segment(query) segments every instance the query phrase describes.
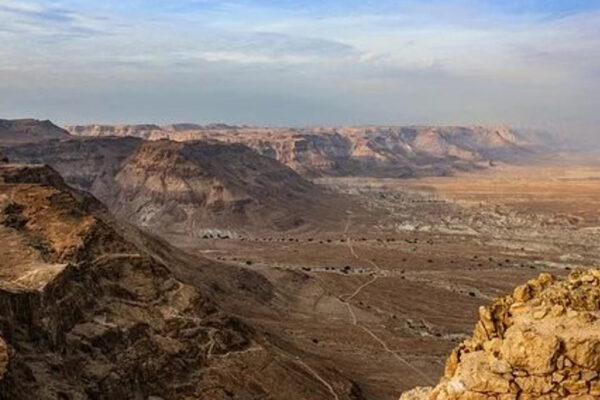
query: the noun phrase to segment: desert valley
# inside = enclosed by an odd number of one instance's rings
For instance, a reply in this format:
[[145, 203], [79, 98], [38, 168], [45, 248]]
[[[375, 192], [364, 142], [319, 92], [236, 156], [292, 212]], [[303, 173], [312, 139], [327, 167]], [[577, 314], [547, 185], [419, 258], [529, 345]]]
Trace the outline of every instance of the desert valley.
[[[484, 376], [465, 354], [490, 351], [497, 326], [509, 326], [506, 307], [524, 303], [539, 317], [539, 308], [564, 294], [564, 288], [596, 286], [599, 277], [579, 272], [563, 283], [553, 281], [576, 271], [593, 269], [600, 257], [600, 165], [595, 158], [562, 149], [545, 135], [500, 127], [389, 126], [285, 128], [195, 124], [59, 127], [49, 121], [0, 119], [0, 235], [3, 245], [0, 249], [0, 397], [10, 399], [307, 399], [396, 399], [414, 387], [437, 386], [441, 376]], [[537, 384], [548, 372], [532, 373], [527, 356], [510, 361], [510, 365], [478, 386], [467, 379], [462, 391], [474, 397], [459, 397], [443, 379], [436, 399], [596, 398], [595, 364], [578, 363], [577, 377]], [[598, 303], [574, 298], [564, 303], [570, 317], [584, 308], [591, 318], [598, 314]], [[538, 275], [523, 294], [492, 303]], [[479, 307], [502, 303], [502, 318], [493, 311], [488, 319]], [[494, 325], [483, 340], [475, 322]], [[420, 389], [404, 398], [426, 399], [430, 389]]]

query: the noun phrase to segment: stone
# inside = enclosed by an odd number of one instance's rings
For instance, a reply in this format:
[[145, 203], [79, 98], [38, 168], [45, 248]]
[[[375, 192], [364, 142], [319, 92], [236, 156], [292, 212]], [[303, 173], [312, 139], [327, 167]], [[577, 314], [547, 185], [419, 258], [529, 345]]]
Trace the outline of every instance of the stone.
[[519, 329], [510, 328], [507, 332], [501, 351], [502, 356], [514, 367], [526, 370], [533, 374], [545, 374], [553, 372], [555, 367], [554, 364], [559, 351], [560, 343], [557, 336], [541, 334], [535, 331], [523, 331]]
[[556, 400], [562, 399], [583, 400], [600, 398], [600, 285], [600, 270], [573, 272], [566, 280], [557, 280], [549, 274], [543, 274], [516, 288], [512, 295], [496, 300], [490, 307], [481, 307], [473, 335], [453, 350], [447, 361], [444, 377], [436, 387], [413, 400]]
[[591, 339], [586, 337], [569, 337], [565, 342], [565, 348], [566, 356], [575, 364], [589, 369], [596, 370], [600, 369], [600, 339], [596, 338]]
[[478, 351], [463, 355], [459, 364], [457, 370], [453, 379], [459, 382], [464, 386], [466, 390], [475, 392], [508, 393], [510, 390], [510, 381], [506, 380], [502, 375], [493, 372], [491, 368], [493, 363], [494, 366], [499, 361], [483, 351]]
[[425, 398], [431, 394], [433, 388], [431, 387], [417, 387], [415, 388], [402, 394], [400, 398], [400, 400], [420, 400]]

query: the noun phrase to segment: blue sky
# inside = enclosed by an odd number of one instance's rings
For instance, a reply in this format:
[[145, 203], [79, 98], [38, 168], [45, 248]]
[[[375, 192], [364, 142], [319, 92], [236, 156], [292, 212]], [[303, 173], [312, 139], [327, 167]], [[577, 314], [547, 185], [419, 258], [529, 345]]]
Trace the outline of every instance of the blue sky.
[[577, 137], [595, 138], [600, 119], [600, 1], [390, 0], [325, 0], [321, 1], [263, 0], [107, 0], [103, 2], [83, 0], [0, 0], [0, 117], [45, 117], [61, 122], [224, 122], [274, 125], [435, 123], [440, 124], [506, 124], [538, 127]]

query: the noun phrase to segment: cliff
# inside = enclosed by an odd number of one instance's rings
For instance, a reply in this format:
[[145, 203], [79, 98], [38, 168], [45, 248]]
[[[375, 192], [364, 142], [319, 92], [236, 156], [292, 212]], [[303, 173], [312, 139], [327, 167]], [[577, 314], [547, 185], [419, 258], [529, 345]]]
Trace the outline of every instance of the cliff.
[[143, 125], [113, 126], [72, 126], [67, 128], [73, 135], [88, 136], [133, 136], [151, 140], [168, 139], [178, 141], [206, 139], [245, 144], [261, 154], [275, 159], [306, 176], [388, 176], [392, 177], [438, 175], [488, 166], [491, 161], [517, 161], [534, 157], [542, 144], [527, 140], [508, 127], [401, 126], [321, 127], [299, 129], [291, 128], [242, 127], [223, 125], [198, 126], [191, 124], [179, 124], [162, 127]]
[[[165, 242], [117, 222], [105, 213], [104, 206], [88, 194], [68, 187], [56, 172], [45, 166], [0, 163], [0, 329], [0, 398], [13, 400], [116, 399], [168, 400], [191, 399], [282, 399], [323, 400], [331, 398], [330, 392], [306, 365], [297, 361], [303, 353], [269, 333], [260, 332], [246, 323], [223, 312], [214, 297], [215, 287], [230, 302], [244, 302], [250, 307], [260, 302], [255, 293], [240, 289], [242, 278], [245, 288], [260, 284], [261, 293], [268, 294], [269, 284], [247, 271], [243, 273], [172, 248]], [[331, 369], [319, 368], [320, 374], [327, 376], [343, 399], [353, 399], [353, 383]]]
[[446, 363], [444, 376], [436, 388], [418, 388], [402, 396], [400, 400], [457, 400], [562, 399], [596, 399], [600, 396], [600, 270], [574, 272], [566, 280], [558, 280], [546, 273], [515, 289], [513, 294], [497, 300], [490, 307], [480, 307], [480, 317], [472, 336], [452, 352]]
[[330, 204], [345, 204], [343, 199], [332, 199], [334, 195], [309, 182], [293, 170], [273, 159], [259, 155], [243, 144], [212, 141], [173, 142], [169, 140], [147, 141], [131, 137], [92, 137], [10, 146], [3, 151], [9, 159], [21, 162], [46, 164], [57, 170], [68, 184], [91, 193], [108, 206], [115, 215], [150, 230], [158, 228], [164, 233], [179, 233], [197, 235], [204, 229], [265, 230], [275, 231], [313, 227], [341, 218], [344, 207], [335, 207]]

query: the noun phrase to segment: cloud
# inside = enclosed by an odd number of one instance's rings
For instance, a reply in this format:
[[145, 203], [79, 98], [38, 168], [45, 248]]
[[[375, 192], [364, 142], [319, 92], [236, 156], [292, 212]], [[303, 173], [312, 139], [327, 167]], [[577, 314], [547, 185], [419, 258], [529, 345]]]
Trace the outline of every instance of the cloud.
[[38, 21], [62, 23], [73, 23], [75, 19], [72, 13], [68, 10], [55, 7], [45, 7], [38, 4], [9, 1], [2, 1], [0, 4], [0, 11], [10, 14], [14, 17], [23, 17], [29, 19]]
[[56, 39], [66, 39], [74, 37], [84, 37], [108, 33], [101, 22], [101, 18], [88, 16], [79, 13], [72, 9], [57, 6], [53, 4], [44, 4], [40, 2], [7, 0], [0, 0], [0, 18], [3, 22], [1, 32], [32, 38], [42, 38], [46, 40], [52, 37]]
[[[313, 2], [262, 0], [141, 0], [92, 2], [87, 0], [0, 0], [0, 89], [22, 100], [1, 106], [3, 110], [32, 107], [36, 110], [52, 109], [52, 117], [77, 122], [77, 114], [91, 120], [96, 109], [99, 118], [127, 120], [127, 114], [150, 118], [157, 115], [174, 116], [193, 121], [199, 105], [210, 111], [201, 114], [205, 120], [230, 118], [233, 122], [256, 122], [298, 123], [393, 122], [458, 122], [535, 124], [546, 123], [577, 129], [600, 125], [600, 117], [592, 110], [600, 106], [596, 93], [600, 88], [600, 12], [588, 2], [517, 1], [431, 0], [329, 0]], [[62, 111], [50, 104], [55, 97], [64, 98]], [[274, 115], [288, 97], [284, 113]]]

